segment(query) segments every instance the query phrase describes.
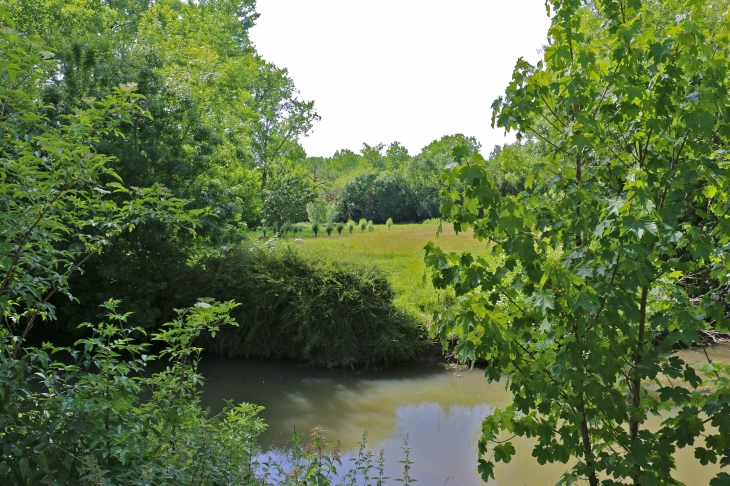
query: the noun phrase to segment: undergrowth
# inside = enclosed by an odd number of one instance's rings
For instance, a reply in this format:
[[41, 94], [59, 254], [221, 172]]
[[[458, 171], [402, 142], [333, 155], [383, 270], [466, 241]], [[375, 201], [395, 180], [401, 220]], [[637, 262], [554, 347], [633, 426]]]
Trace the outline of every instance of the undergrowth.
[[368, 366], [409, 361], [425, 350], [426, 334], [418, 319], [397, 308], [393, 302], [395, 294], [384, 273], [374, 264], [339, 260], [308, 252], [285, 243], [270, 242], [264, 245], [233, 249], [202, 259], [181, 277], [179, 298], [184, 302], [201, 290], [219, 300], [233, 300], [240, 304], [232, 313], [240, 327], [225, 329], [207, 342], [207, 348], [221, 355], [255, 358], [290, 359], [317, 366], [338, 367]]

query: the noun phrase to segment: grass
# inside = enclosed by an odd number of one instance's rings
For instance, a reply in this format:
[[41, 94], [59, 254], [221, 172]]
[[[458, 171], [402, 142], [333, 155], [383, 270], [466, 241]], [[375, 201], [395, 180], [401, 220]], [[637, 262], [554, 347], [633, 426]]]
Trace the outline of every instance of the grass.
[[[423, 261], [425, 252], [423, 248], [429, 240], [433, 241], [445, 251], [461, 251], [468, 250], [476, 253], [484, 250], [486, 245], [475, 240], [470, 232], [457, 235], [448, 226], [444, 226], [444, 233], [436, 237], [438, 221], [429, 221], [419, 224], [392, 225], [389, 230], [386, 225], [374, 225], [373, 231], [361, 232], [358, 227], [351, 235], [346, 229], [339, 236], [335, 231], [330, 237], [321, 232], [316, 238], [308, 227], [296, 243], [310, 251], [323, 254], [331, 258], [372, 262], [377, 264], [387, 275], [396, 294], [395, 303], [398, 308], [407, 312], [421, 317], [425, 325], [430, 323], [434, 310], [452, 300], [452, 294], [434, 289], [428, 279], [424, 282], [425, 265]], [[295, 242], [294, 237], [285, 240]]]

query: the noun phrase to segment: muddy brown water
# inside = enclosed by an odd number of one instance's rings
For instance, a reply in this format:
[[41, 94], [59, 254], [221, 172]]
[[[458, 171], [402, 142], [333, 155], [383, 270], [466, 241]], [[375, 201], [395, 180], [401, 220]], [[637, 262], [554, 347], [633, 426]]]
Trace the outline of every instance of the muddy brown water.
[[[434, 362], [422, 362], [381, 371], [331, 371], [305, 368], [289, 363], [205, 358], [199, 369], [207, 377], [203, 392], [203, 405], [218, 413], [226, 400], [255, 403], [266, 407], [261, 414], [269, 428], [260, 438], [263, 455], [283, 459], [290, 445], [293, 427], [304, 435], [315, 426], [322, 426], [329, 442], [341, 442], [346, 470], [352, 465], [347, 459], [355, 453], [364, 431], [368, 432], [368, 446], [372, 451], [385, 450], [387, 475], [398, 478], [403, 466], [398, 461], [403, 459], [402, 442], [404, 435], [409, 437], [410, 459], [414, 462], [411, 475], [419, 486], [484, 485], [476, 471], [477, 459], [476, 445], [482, 419], [495, 408], [506, 406], [510, 398], [503, 383], [489, 384], [480, 370], [469, 371]], [[532, 485], [555, 485], [566, 466], [559, 464], [540, 466], [531, 456], [531, 440], [513, 440], [517, 453], [510, 464], [498, 463], [495, 472], [496, 479], [486, 484], [497, 486]], [[677, 453], [678, 473], [675, 477], [690, 486], [708, 485], [717, 472], [717, 467], [700, 465], [689, 448]], [[730, 346], [717, 346], [710, 353], [711, 359], [730, 362]], [[703, 351], [688, 350], [679, 352], [686, 361], [706, 361]]]

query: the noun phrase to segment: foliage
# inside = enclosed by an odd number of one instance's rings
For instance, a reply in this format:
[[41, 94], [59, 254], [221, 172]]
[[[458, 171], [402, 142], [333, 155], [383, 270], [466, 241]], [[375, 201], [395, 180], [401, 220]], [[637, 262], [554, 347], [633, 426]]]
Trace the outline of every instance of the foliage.
[[361, 230], [361, 232], [364, 232], [367, 226], [367, 221], [365, 218], [361, 218], [358, 224], [358, 225]]
[[424, 344], [421, 328], [408, 316], [396, 309], [393, 303], [394, 293], [384, 274], [374, 266], [339, 260], [335, 261], [284, 246], [255, 247], [232, 250], [202, 259], [196, 266], [180, 277], [180, 301], [187, 301], [196, 288], [205, 288], [209, 295], [231, 299], [242, 303], [232, 314], [241, 327], [223, 331], [207, 345], [212, 350], [223, 355], [265, 358], [285, 358], [322, 366], [369, 366], [410, 360], [421, 352]]
[[[433, 287], [427, 273], [424, 280], [423, 243], [428, 241], [437, 231], [439, 224], [438, 220], [416, 224], [394, 225], [390, 231], [376, 231], [363, 233], [354, 238], [345, 232], [341, 238], [330, 239], [316, 238], [307, 238], [298, 246], [307, 252], [319, 255], [325, 259], [337, 258], [346, 261], [360, 261], [375, 265], [386, 275], [395, 295], [393, 302], [397, 309], [410, 315], [424, 328], [428, 328], [434, 312], [453, 305], [454, 301], [453, 289], [440, 290]], [[480, 243], [472, 239], [470, 234], [448, 232], [439, 236], [439, 243], [445, 251], [478, 251], [481, 247]]]
[[[673, 346], [699, 343], [698, 332], [710, 328], [730, 332], [725, 303], [718, 299], [728, 279], [730, 228], [730, 169], [726, 154], [730, 133], [728, 97], [729, 41], [727, 6], [702, 2], [670, 3], [549, 1], [553, 16], [544, 60], [533, 67], [520, 58], [505, 96], [494, 103], [495, 124], [542, 140], [551, 150], [525, 179], [525, 191], [503, 195], [489, 173], [485, 159], [462, 146], [453, 149], [457, 164], [445, 174], [443, 214], [459, 232], [472, 228], [476, 239], [485, 243], [492, 256], [446, 253], [429, 244], [426, 258], [437, 286], [454, 288], [460, 307], [439, 314], [436, 330], [442, 338], [452, 332], [461, 336], [456, 351], [462, 360], [486, 359], [492, 366], [485, 373], [491, 382], [508, 372], [512, 404], [484, 419], [479, 447], [479, 469], [485, 481], [493, 477], [494, 461], [509, 462], [515, 451], [506, 434], [536, 438], [533, 454], [539, 462], [572, 463], [561, 484], [572, 484], [582, 478], [593, 486], [621, 484], [679, 484], [673, 477], [675, 451], [689, 446], [703, 463], [730, 464], [730, 403], [726, 365], [705, 364], [703, 377], [694, 366], [673, 355]], [[647, 430], [647, 417], [662, 413], [663, 421], [658, 430]], [[710, 283], [702, 293], [691, 282], [705, 275]], [[670, 377], [670, 384], [651, 388], [659, 374]], [[723, 472], [712, 484], [723, 484]]]
[[405, 177], [399, 172], [390, 172], [386, 171], [378, 173], [369, 172], [358, 175], [346, 184], [341, 195], [340, 206], [340, 214], [342, 218], [350, 218], [357, 219], [361, 218], [370, 219], [378, 223], [384, 223], [387, 218], [391, 217], [398, 223], [417, 221], [418, 217], [416, 212], [414, 196]]
[[516, 195], [525, 189], [525, 183], [529, 177], [534, 177], [534, 170], [537, 165], [546, 161], [546, 156], [549, 151], [549, 147], [544, 141], [527, 138], [509, 145], [495, 146], [485, 165], [487, 172], [499, 189], [502, 195]]
[[393, 223], [393, 222], [392, 218], [388, 218], [387, 222], [386, 220], [386, 225], [388, 229], [390, 229]]
[[[317, 117], [311, 102], [299, 100], [296, 89], [287, 72], [261, 59], [248, 37], [257, 16], [253, 0], [218, 0], [211, 2], [114, 0], [106, 2], [43, 0], [6, 0], [0, 25], [10, 22], [42, 52], [37, 63], [26, 65], [34, 76], [14, 79], [26, 81], [21, 89], [39, 103], [38, 113], [57, 126], [69, 124], [65, 119], [80, 110], [93, 109], [123, 85], [126, 92], [135, 92], [134, 107], [123, 117], [113, 118], [114, 130], [95, 133], [92, 151], [110, 156], [105, 165], [119, 175], [128, 187], [160, 187], [166, 197], [187, 201], [187, 209], [206, 209], [197, 228], [199, 238], [194, 240], [168, 224], [148, 224], [131, 234], [121, 234], [111, 250], [86, 261], [87, 274], [74, 274], [75, 296], [86, 304], [97, 303], [115, 295], [124, 295], [123, 310], [132, 310], [145, 327], [160, 326], [165, 312], [156, 301], [169, 291], [180, 268], [206, 245], [225, 246], [244, 239], [246, 227], [261, 223], [262, 187], [282, 165], [304, 161], [305, 155], [297, 140], [307, 134]], [[67, 299], [55, 299], [54, 304], [73, 321], [95, 317], [95, 305], [80, 307]], [[122, 204], [129, 196], [114, 193], [111, 198]]]
[[336, 223], [336, 229], [338, 233], [340, 236], [345, 226], [344, 223], [340, 222]]
[[310, 184], [300, 174], [294, 173], [280, 174], [270, 180], [268, 186], [263, 192], [264, 201], [262, 214], [264, 220], [267, 225], [279, 227], [287, 221], [299, 222], [307, 219], [306, 209], [308, 204], [315, 199], [316, 195]]
[[312, 223], [325, 223], [329, 221], [329, 211], [330, 209], [325, 201], [318, 199], [307, 204], [306, 209], [309, 221]]
[[[377, 457], [368, 449], [367, 432], [364, 433], [355, 457], [349, 458], [353, 465], [346, 473], [342, 468], [342, 461], [339, 443], [334, 447], [327, 442], [321, 427], [315, 427], [310, 433], [310, 440], [305, 444], [295, 429], [293, 435], [292, 449], [289, 455], [290, 464], [287, 471], [281, 465], [273, 462], [264, 462], [258, 465], [261, 471], [259, 480], [262, 485], [282, 486], [311, 484], [322, 485], [352, 486], [360, 483], [360, 478], [363, 485], [384, 486], [390, 477], [385, 475], [385, 456], [382, 448]], [[398, 461], [404, 465], [401, 477], [394, 479], [397, 483], [412, 484], [416, 480], [410, 477], [410, 468], [413, 463], [409, 458], [410, 450], [408, 443], [408, 436], [404, 436], [403, 442], [404, 460]]]
[[354, 220], [350, 219], [347, 221], [347, 226], [350, 234], [351, 233], [352, 233], [355, 226]]
[[[20, 359], [13, 359], [8, 352], [12, 346], [6, 333], [3, 338], [0, 365], [4, 379], [0, 387], [0, 441], [5, 452], [0, 460], [0, 474], [3, 484], [82, 484], [90, 482], [97, 484], [249, 484], [253, 478], [252, 457], [256, 451], [255, 438], [265, 428], [257, 415], [261, 407], [245, 404], [229, 407], [220, 415], [210, 419], [199, 403], [201, 378], [196, 369], [200, 351], [194, 342], [201, 332], [215, 333], [221, 326], [234, 324], [227, 314], [236, 304], [202, 301], [185, 311], [153, 337], [165, 346], [159, 356], [149, 355], [148, 344], [137, 344], [131, 337], [136, 330], [126, 325], [127, 315], [116, 314], [116, 301], [109, 301], [104, 306], [108, 312], [106, 321], [96, 326], [87, 325], [93, 333], [91, 337], [78, 341], [74, 349], [56, 348], [45, 344], [42, 349], [28, 348]], [[151, 374], [146, 368], [163, 357], [169, 359], [169, 366]]]
[[330, 236], [332, 232], [333, 232], [335, 228], [334, 224], [330, 222], [329, 224], [328, 222], [325, 228], [326, 231], [328, 236]]
[[69, 289], [69, 277], [88, 260], [125, 233], [150, 220], [156, 220], [170, 226], [194, 228], [203, 211], [182, 211], [184, 202], [172, 197], [161, 187], [126, 189], [115, 172], [109, 167], [110, 158], [97, 152], [94, 148], [100, 137], [117, 134], [119, 124], [140, 113], [139, 96], [126, 86], [115, 89], [111, 95], [69, 115], [63, 115], [55, 123], [46, 118], [33, 92], [43, 75], [37, 67], [43, 64], [37, 45], [20, 37], [9, 28], [0, 32], [0, 98], [3, 104], [0, 119], [0, 225], [3, 229], [0, 244], [0, 306], [4, 324], [19, 336], [18, 344], [26, 338], [37, 319], [46, 320], [55, 318], [55, 307], [50, 300], [56, 292], [74, 298]]
[[320, 229], [320, 224], [318, 223], [313, 223], [311, 226], [314, 236], [317, 237]]
[[463, 145], [474, 151], [479, 151], [480, 145], [474, 137], [467, 137], [461, 134], [455, 134], [435, 140], [423, 148], [420, 153], [409, 161], [404, 172], [410, 188], [416, 216], [415, 220], [420, 221], [440, 216], [439, 208], [441, 203], [440, 191], [443, 186], [441, 178], [444, 169], [452, 162], [451, 151], [456, 145]]

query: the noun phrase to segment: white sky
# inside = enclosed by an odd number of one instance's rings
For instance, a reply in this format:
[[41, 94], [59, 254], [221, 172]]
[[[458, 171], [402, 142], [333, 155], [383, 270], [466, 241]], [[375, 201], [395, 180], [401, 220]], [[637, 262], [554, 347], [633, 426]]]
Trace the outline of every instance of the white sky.
[[513, 142], [513, 134], [503, 137], [503, 130], [491, 128], [491, 102], [504, 92], [518, 57], [523, 56], [533, 64], [542, 56], [537, 52], [545, 42], [549, 22], [543, 0], [257, 0], [257, 10], [261, 15], [250, 35], [264, 59], [288, 70], [303, 100], [315, 100], [315, 108], [322, 118], [309, 136], [301, 141], [309, 156], [331, 156], [337, 149], [348, 148], [358, 153], [364, 141], [369, 144], [400, 142], [414, 155], [430, 142], [444, 135], [458, 133], [476, 137], [482, 144], [482, 152], [489, 153], [494, 145]]

